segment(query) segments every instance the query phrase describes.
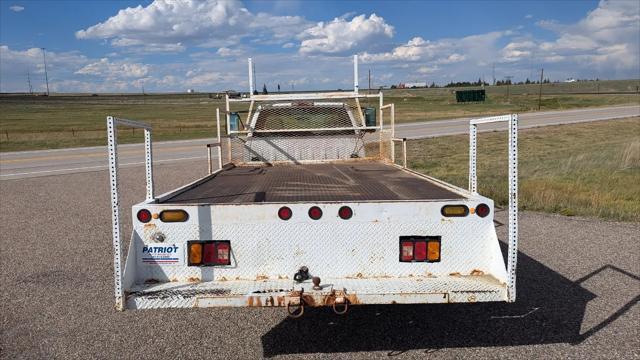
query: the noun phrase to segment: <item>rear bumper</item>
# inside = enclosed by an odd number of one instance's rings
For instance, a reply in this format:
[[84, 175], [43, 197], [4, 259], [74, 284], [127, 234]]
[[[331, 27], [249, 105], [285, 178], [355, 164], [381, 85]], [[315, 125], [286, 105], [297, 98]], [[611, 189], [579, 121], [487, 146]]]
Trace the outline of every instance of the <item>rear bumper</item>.
[[314, 290], [311, 282], [296, 283], [290, 280], [224, 281], [193, 283], [175, 282], [139, 285], [132, 288], [126, 297], [126, 308], [133, 309], [206, 307], [243, 307], [282, 306], [303, 304], [310, 307], [327, 306], [345, 302], [353, 305], [362, 304], [398, 304], [453, 303], [507, 301], [507, 286], [489, 274], [477, 276], [456, 276], [356, 279], [322, 279], [321, 290]]

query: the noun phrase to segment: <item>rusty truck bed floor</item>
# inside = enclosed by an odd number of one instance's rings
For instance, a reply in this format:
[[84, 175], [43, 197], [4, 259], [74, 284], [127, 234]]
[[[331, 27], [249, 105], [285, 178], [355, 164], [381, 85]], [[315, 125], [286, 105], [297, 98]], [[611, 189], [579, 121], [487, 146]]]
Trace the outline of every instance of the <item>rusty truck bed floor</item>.
[[412, 174], [390, 165], [374, 161], [356, 162], [262, 166], [244, 166], [230, 168], [185, 190], [176, 192], [162, 199], [160, 203], [204, 203], [208, 204], [233, 203], [340, 201], [411, 200], [463, 199], [462, 195], [453, 192], [429, 180]]

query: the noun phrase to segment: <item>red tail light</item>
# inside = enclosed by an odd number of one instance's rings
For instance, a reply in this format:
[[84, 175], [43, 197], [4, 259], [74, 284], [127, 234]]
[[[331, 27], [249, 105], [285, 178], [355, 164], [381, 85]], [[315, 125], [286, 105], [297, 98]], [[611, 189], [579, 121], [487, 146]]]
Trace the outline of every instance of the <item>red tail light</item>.
[[427, 257], [427, 245], [426, 241], [416, 241], [414, 244], [414, 260], [417, 261], [425, 261]]
[[231, 265], [230, 256], [230, 241], [190, 241], [188, 244], [188, 266], [206, 266], [227, 265]]
[[480, 204], [476, 207], [475, 211], [477, 215], [484, 218], [485, 217], [489, 215], [490, 211], [490, 209], [488, 205], [484, 204]]
[[286, 207], [281, 207], [278, 211], [278, 217], [282, 220], [289, 220], [292, 216], [292, 210], [288, 207], [284, 206]]
[[203, 262], [206, 264], [212, 264], [216, 262], [216, 251], [215, 247], [216, 247], [214, 243], [209, 243], [204, 245], [204, 249]]
[[353, 215], [353, 212], [351, 208], [347, 206], [344, 206], [339, 209], [338, 214], [340, 218], [346, 220], [350, 219]]
[[310, 208], [308, 213], [310, 218], [314, 219], [312, 220], [317, 220], [321, 218], [322, 216], [322, 211], [319, 207], [315, 206]]
[[137, 214], [137, 218], [140, 222], [144, 223], [148, 223], [151, 220], [152, 216], [150, 211], [146, 209], [141, 209], [143, 210], [139, 210]]

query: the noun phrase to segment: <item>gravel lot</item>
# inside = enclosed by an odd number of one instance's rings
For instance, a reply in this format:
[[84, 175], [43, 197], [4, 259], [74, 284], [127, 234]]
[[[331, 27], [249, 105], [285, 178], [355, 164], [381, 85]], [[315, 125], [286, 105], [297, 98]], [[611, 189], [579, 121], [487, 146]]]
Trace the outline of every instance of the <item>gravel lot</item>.
[[[327, 310], [310, 311], [300, 320], [287, 319], [283, 308], [193, 309], [157, 310], [118, 312], [114, 311], [108, 180], [106, 171], [94, 172], [0, 182], [1, 290], [1, 326], [0, 353], [3, 358], [256, 358], [267, 357], [367, 358], [394, 355], [406, 358], [512, 357], [517, 358], [640, 358], [640, 307], [640, 224], [619, 223], [523, 212], [521, 219], [521, 251], [519, 259], [518, 300], [515, 304], [469, 304], [414, 306], [356, 306], [343, 318]], [[202, 162], [156, 166], [156, 177], [159, 194], [205, 174], [207, 164]], [[144, 197], [144, 169], [138, 167], [122, 169], [124, 218], [129, 221], [128, 207]], [[501, 240], [505, 238], [505, 225], [499, 228]], [[130, 233], [130, 224], [125, 222], [124, 234]], [[497, 213], [498, 219], [504, 220], [504, 213]]]

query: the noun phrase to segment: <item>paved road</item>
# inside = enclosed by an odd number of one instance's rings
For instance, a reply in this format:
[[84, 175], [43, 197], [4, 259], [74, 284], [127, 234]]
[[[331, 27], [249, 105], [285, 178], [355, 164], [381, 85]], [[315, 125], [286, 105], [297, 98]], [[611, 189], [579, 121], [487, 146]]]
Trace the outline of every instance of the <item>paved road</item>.
[[[99, 171], [0, 182], [0, 330], [0, 357], [9, 359], [94, 358], [204, 358], [249, 359], [266, 357], [281, 358], [371, 359], [398, 355], [402, 358], [543, 358], [624, 359], [640, 357], [640, 306], [640, 247], [638, 243], [640, 225], [547, 215], [525, 212], [521, 213], [521, 245], [518, 263], [518, 299], [516, 303], [370, 306], [353, 307], [347, 316], [336, 316], [330, 310], [309, 311], [299, 320], [288, 319], [283, 308], [234, 308], [114, 311], [110, 213], [107, 173]], [[167, 191], [203, 175], [206, 170], [196, 160], [161, 165], [156, 170], [158, 192]], [[144, 197], [143, 167], [131, 167], [122, 170], [122, 205], [125, 210]], [[130, 216], [124, 216], [124, 234], [130, 231]], [[507, 237], [503, 226], [498, 228], [500, 240]], [[497, 213], [498, 220], [506, 223], [504, 213]]]
[[[82, 148], [4, 153], [0, 154], [0, 180], [42, 176], [100, 170], [106, 168], [106, 147], [88, 147]], [[612, 107], [531, 113], [520, 114], [520, 128], [612, 119], [635, 116], [640, 116], [640, 105]], [[468, 118], [399, 124], [396, 128], [396, 136], [412, 139], [468, 133]], [[198, 159], [204, 162], [206, 151], [204, 144], [213, 141], [210, 139], [167, 142], [154, 143], [154, 163], [159, 164]], [[120, 166], [135, 166], [143, 164], [144, 159], [142, 146], [138, 144], [120, 146]], [[480, 131], [490, 131], [504, 129], [505, 124], [488, 124], [480, 126]]]

